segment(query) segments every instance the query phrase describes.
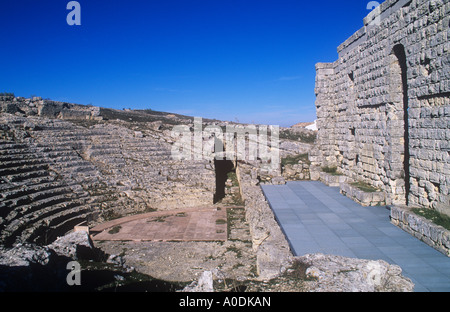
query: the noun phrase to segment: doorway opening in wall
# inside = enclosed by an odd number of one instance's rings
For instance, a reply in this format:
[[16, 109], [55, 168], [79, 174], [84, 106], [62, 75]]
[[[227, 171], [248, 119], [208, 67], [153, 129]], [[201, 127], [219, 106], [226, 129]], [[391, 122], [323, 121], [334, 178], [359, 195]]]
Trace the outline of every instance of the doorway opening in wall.
[[351, 71], [348, 75], [351, 81], [354, 82], [354, 73], [352, 72]]
[[405, 185], [405, 202], [407, 206], [409, 204], [410, 184], [410, 163], [409, 140], [409, 121], [408, 114], [409, 110], [408, 97], [407, 69], [407, 64], [405, 50], [404, 46], [400, 44], [393, 47], [393, 53], [395, 56], [401, 71], [401, 78], [402, 100], [404, 132], [403, 140], [404, 144], [404, 155], [403, 166]]
[[348, 76], [350, 80], [351, 84], [350, 82], [350, 88], [353, 89], [354, 85], [354, 73], [353, 71], [349, 73]]
[[216, 192], [214, 196], [214, 204], [218, 203], [219, 202], [223, 199], [225, 198], [226, 192], [225, 194], [226, 185], [229, 175], [229, 173], [233, 172], [235, 168], [233, 162], [229, 160], [219, 160], [215, 159], [214, 162], [215, 166], [216, 186]]
[[[227, 160], [224, 156], [222, 160], [220, 157], [215, 157], [214, 160], [215, 173], [216, 183], [216, 190], [214, 196], [214, 204], [219, 202], [225, 198], [226, 192], [225, 194], [226, 185], [227, 179], [228, 181], [229, 174], [235, 170], [235, 166], [231, 160]], [[221, 151], [225, 152], [224, 145], [222, 141], [216, 138], [215, 141], [215, 151]], [[223, 156], [225, 155], [220, 155]]]

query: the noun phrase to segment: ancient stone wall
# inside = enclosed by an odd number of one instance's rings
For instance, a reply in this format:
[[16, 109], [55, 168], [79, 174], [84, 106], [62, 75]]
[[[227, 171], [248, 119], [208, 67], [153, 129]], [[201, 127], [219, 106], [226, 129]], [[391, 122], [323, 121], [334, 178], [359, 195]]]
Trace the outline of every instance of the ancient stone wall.
[[256, 174], [257, 170], [253, 165], [239, 161], [237, 168], [237, 172], [243, 200], [245, 201], [246, 215], [246, 219], [250, 226], [250, 232], [252, 239], [252, 246], [256, 256], [258, 280], [269, 280], [278, 276], [288, 267], [293, 255], [290, 249], [289, 244], [284, 234], [279, 226], [259, 184]]
[[0, 112], [3, 112], [13, 114], [17, 113], [29, 116], [35, 116], [73, 120], [102, 120], [99, 107], [81, 105], [49, 100], [44, 100], [40, 97], [27, 98], [10, 96], [0, 96]]
[[333, 63], [320, 63], [316, 65], [316, 103], [318, 119], [318, 147], [309, 155], [313, 166], [336, 166], [339, 171], [353, 180], [365, 182], [385, 192], [387, 204], [414, 205], [435, 209], [443, 213], [450, 215], [450, 57], [449, 27], [450, 17], [450, 0], [387, 0], [364, 19], [364, 26], [338, 47], [339, 59]]
[[431, 221], [423, 217], [418, 215], [407, 208], [404, 207], [390, 206], [391, 214], [391, 222], [412, 235], [449, 257], [450, 257], [450, 231], [441, 226], [435, 224]]

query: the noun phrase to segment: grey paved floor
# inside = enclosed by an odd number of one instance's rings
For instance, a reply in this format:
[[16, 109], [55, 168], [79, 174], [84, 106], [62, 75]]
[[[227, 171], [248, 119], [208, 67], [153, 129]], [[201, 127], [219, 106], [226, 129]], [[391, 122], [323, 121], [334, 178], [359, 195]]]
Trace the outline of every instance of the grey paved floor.
[[319, 182], [300, 181], [289, 183], [283, 186], [263, 185], [262, 188], [278, 221], [288, 240], [295, 255], [304, 255], [310, 253], [320, 253], [337, 255], [356, 258], [376, 260], [382, 259], [389, 263], [399, 265], [403, 270], [403, 274], [411, 279], [415, 284], [415, 292], [450, 292], [450, 259], [444, 255], [390, 223], [389, 210], [385, 207], [363, 207], [339, 193], [339, 188], [331, 188]]

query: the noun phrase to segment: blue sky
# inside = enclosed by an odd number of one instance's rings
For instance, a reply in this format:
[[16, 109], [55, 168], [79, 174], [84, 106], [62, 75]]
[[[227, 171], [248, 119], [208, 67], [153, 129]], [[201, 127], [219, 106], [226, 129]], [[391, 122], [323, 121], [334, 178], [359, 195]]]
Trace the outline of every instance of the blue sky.
[[68, 0], [0, 0], [0, 92], [13, 92], [18, 96], [36, 95], [55, 100], [115, 108], [150, 109], [216, 119], [285, 126], [315, 119], [315, 63], [320, 62], [334, 62], [337, 58], [337, 46], [363, 26], [363, 18], [369, 13], [366, 0], [330, 1], [270, 0], [149, 0], [145, 1], [121, 0], [79, 0], [81, 7], [81, 26], [69, 26], [66, 21]]

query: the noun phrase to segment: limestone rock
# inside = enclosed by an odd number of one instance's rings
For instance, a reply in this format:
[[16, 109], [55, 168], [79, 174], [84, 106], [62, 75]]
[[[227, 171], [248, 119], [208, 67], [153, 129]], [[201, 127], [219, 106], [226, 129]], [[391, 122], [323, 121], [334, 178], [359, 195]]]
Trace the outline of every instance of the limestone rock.
[[123, 266], [125, 262], [123, 258], [121, 256], [112, 254], [113, 255], [109, 255], [108, 260], [107, 258], [106, 263], [115, 264], [113, 265]]
[[50, 261], [51, 257], [54, 256], [54, 252], [50, 248], [46, 247], [39, 247], [29, 244], [16, 244], [13, 248], [7, 249], [3, 249], [0, 254], [0, 266], [21, 267], [28, 267], [33, 264], [42, 265], [47, 265]]
[[282, 185], [286, 184], [286, 182], [284, 178], [285, 177], [274, 177], [271, 179], [271, 183], [274, 185]]
[[381, 260], [376, 261], [360, 259], [349, 258], [338, 256], [319, 254], [311, 254], [296, 258], [297, 260], [310, 265], [306, 272], [307, 277], [314, 279], [312, 291], [317, 292], [412, 292], [414, 288], [412, 281], [402, 275], [402, 270], [399, 266], [390, 264]]
[[64, 274], [67, 274], [57, 256], [54, 251], [46, 247], [41, 247], [29, 244], [18, 244], [9, 249], [0, 248], [0, 292], [5, 291], [55, 291], [64, 287], [65, 281]]
[[183, 289], [182, 292], [214, 292], [213, 283], [213, 275], [211, 271], [207, 271], [203, 272], [198, 281], [195, 281]]
[[88, 233], [84, 231], [77, 231], [79, 232], [74, 232], [59, 238], [56, 241], [49, 245], [47, 247], [55, 251], [58, 255], [63, 256], [69, 257], [75, 260], [82, 259], [89, 259], [94, 257], [94, 248]]
[[269, 280], [278, 276], [282, 273], [283, 269], [292, 256], [289, 245], [275, 218], [275, 217], [260, 187], [254, 184], [252, 177], [254, 170], [253, 166], [240, 163], [239, 167], [241, 187], [246, 206], [246, 218], [250, 225], [253, 249], [255, 251], [257, 260], [257, 272], [259, 280]]

